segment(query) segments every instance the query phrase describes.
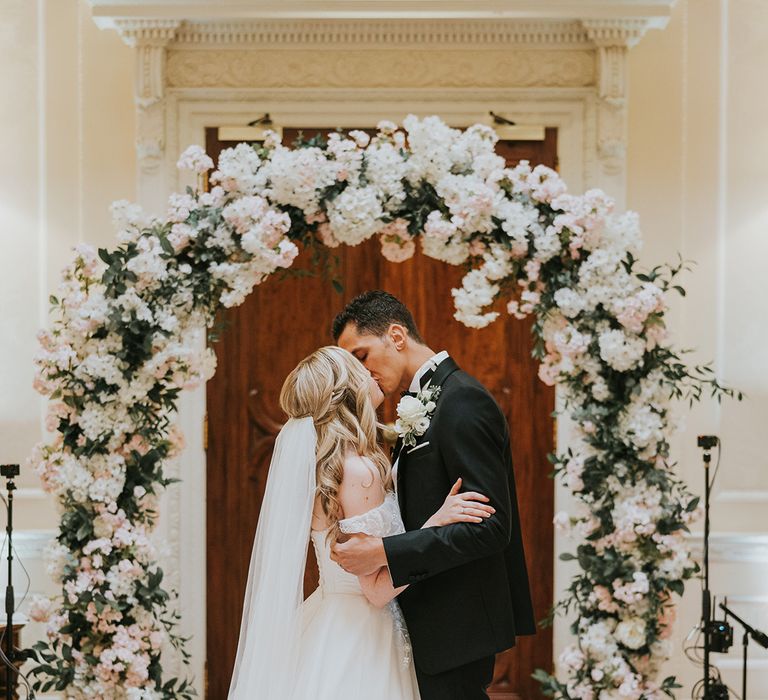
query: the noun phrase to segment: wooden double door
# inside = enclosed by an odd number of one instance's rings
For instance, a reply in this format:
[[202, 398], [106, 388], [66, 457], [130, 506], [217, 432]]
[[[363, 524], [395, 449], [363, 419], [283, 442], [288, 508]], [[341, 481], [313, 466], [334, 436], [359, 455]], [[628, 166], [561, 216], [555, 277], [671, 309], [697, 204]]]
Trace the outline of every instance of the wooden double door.
[[[467, 329], [453, 318], [454, 311], [450, 289], [459, 285], [463, 270], [418, 254], [404, 263], [389, 263], [380, 253], [380, 243], [375, 239], [355, 247], [339, 247], [337, 276], [345, 289], [340, 295], [323, 275], [274, 277], [257, 287], [242, 306], [225, 312], [223, 337], [214, 345], [218, 360], [218, 371], [207, 387], [207, 699], [225, 700], [235, 656], [251, 552], [275, 437], [284, 420], [277, 401], [282, 382], [298, 361], [320, 346], [332, 344], [331, 321], [349, 299], [368, 289], [384, 289], [394, 294], [410, 308], [424, 339], [436, 351], [447, 349], [461, 367], [479, 379], [493, 394], [509, 420], [513, 457], [527, 562], [537, 620], [546, 617], [553, 600], [553, 526], [554, 488], [546, 455], [554, 448], [554, 392], [537, 379], [537, 364], [531, 357], [531, 323], [503, 315], [487, 329]], [[498, 655], [490, 696], [495, 700], [542, 697], [530, 675], [535, 669], [552, 667], [552, 631], [546, 628], [533, 637], [521, 638], [515, 649]], [[556, 166], [556, 129], [547, 129], [544, 142], [501, 142], [496, 149], [511, 165], [522, 159]], [[215, 158], [229, 143], [218, 142], [216, 129], [208, 129], [207, 151]], [[317, 586], [316, 565], [311, 554], [304, 585], [307, 594]], [[386, 423], [394, 420], [395, 397], [384, 404], [381, 416]], [[309, 271], [309, 256], [299, 257], [294, 266]], [[283, 142], [291, 143], [297, 133], [286, 131]]]

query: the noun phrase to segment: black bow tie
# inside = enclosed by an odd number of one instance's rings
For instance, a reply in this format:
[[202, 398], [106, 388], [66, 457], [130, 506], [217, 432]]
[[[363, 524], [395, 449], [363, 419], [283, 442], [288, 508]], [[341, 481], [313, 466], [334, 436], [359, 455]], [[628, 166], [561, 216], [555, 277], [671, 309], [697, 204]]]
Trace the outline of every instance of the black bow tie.
[[[431, 379], [435, 373], [436, 369], [435, 367], [430, 367], [419, 379], [419, 383], [420, 389], [423, 389], [426, 385]], [[401, 393], [401, 397], [409, 396], [413, 397], [417, 397], [417, 392], [412, 391], [408, 390]]]
[[421, 388], [423, 389], [426, 385], [431, 379], [435, 373], [437, 367], [431, 367], [420, 377], [419, 382]]

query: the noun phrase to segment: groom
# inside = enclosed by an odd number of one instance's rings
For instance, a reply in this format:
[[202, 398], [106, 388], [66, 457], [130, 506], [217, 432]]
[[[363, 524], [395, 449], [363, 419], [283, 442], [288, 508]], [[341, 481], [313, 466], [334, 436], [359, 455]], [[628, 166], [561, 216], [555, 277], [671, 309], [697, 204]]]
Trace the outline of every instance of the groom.
[[[333, 558], [350, 573], [363, 576], [387, 565], [395, 587], [410, 585], [398, 598], [410, 632], [421, 700], [471, 700], [487, 697], [486, 690], [492, 679], [495, 653], [513, 647], [517, 636], [536, 633], [521, 535], [506, 419], [490, 393], [477, 380], [461, 370], [447, 352], [434, 353], [423, 341], [407, 308], [389, 292], [369, 291], [353, 299], [333, 322], [333, 334], [338, 344], [356, 356], [367, 367], [386, 395], [407, 389], [414, 395], [425, 387], [441, 387], [426, 431], [407, 446], [398, 438], [393, 455], [398, 498], [407, 533], [381, 539], [358, 534], [334, 547]], [[487, 495], [496, 513], [481, 523], [458, 523], [442, 527], [419, 529], [439, 507], [460, 476], [464, 489]]]

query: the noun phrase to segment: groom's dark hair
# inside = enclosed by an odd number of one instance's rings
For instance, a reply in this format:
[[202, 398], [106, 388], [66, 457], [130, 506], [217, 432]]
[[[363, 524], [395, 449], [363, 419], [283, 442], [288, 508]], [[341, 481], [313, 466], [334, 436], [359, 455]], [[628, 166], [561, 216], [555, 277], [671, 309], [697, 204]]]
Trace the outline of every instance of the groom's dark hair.
[[332, 328], [333, 338], [337, 341], [348, 324], [352, 323], [356, 326], [358, 333], [367, 333], [378, 336], [383, 336], [391, 324], [396, 323], [406, 328], [410, 337], [419, 344], [425, 344], [414, 321], [412, 314], [404, 304], [390, 293], [379, 290], [365, 292], [354, 298], [347, 305], [336, 317], [333, 322]]

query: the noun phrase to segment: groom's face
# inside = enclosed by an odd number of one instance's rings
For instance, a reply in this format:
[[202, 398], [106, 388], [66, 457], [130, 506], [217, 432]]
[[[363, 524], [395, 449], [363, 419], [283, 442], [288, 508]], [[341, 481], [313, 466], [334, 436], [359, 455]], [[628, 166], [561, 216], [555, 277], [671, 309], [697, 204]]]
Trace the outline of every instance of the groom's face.
[[369, 371], [385, 395], [393, 394], [402, 386], [405, 369], [405, 359], [403, 353], [398, 350], [392, 337], [391, 330], [401, 328], [393, 324], [385, 335], [379, 336], [365, 332], [360, 333], [354, 323], [348, 323], [338, 339], [338, 345], [353, 354]]

